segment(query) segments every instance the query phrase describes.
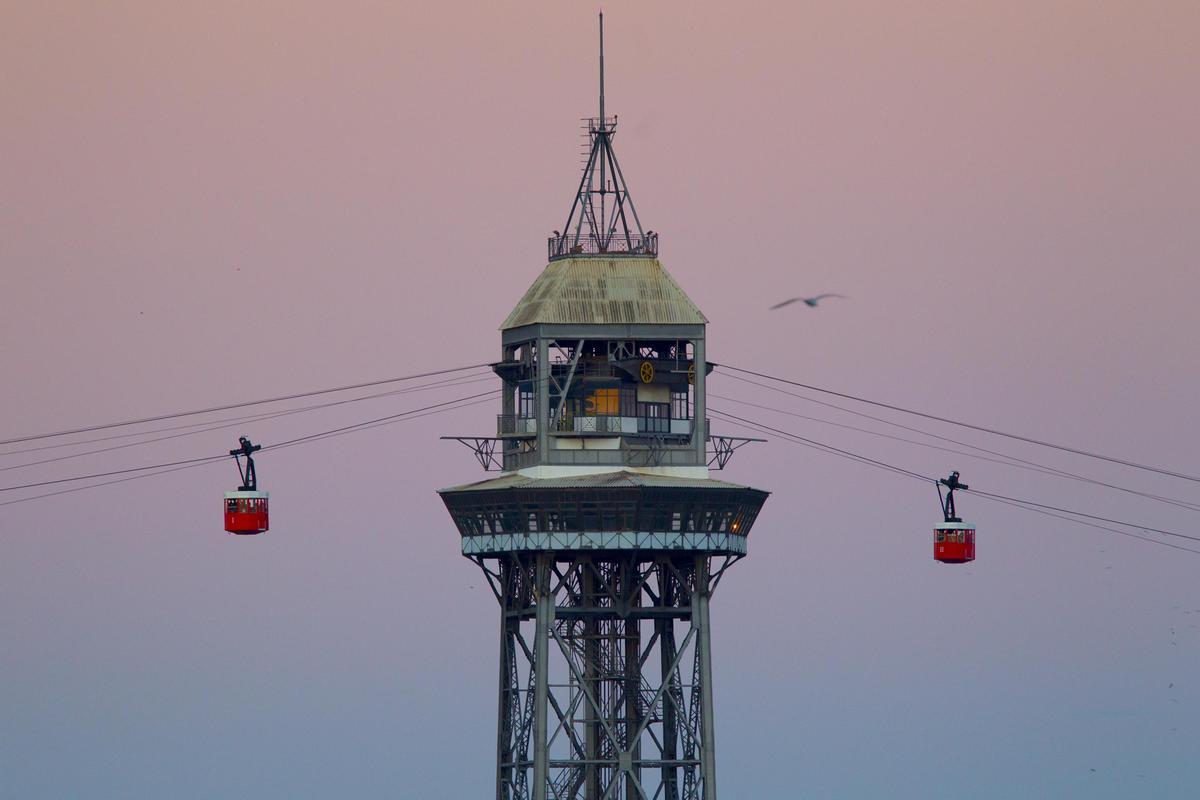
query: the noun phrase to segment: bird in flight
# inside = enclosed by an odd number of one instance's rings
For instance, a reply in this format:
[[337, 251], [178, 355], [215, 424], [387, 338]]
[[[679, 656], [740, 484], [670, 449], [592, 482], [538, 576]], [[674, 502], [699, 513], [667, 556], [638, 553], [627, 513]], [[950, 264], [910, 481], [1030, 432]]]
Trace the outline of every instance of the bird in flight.
[[771, 306], [769, 310], [775, 310], [789, 305], [796, 302], [802, 302], [809, 307], [816, 308], [821, 300], [831, 297], [845, 299], [850, 299], [846, 296], [834, 293], [826, 293], [811, 297], [797, 297], [789, 299]]

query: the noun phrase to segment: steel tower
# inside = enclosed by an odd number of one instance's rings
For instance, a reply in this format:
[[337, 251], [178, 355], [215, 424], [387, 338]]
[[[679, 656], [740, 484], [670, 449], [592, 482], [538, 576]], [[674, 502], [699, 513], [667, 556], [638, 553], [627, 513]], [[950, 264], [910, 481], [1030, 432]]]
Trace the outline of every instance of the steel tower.
[[462, 553], [482, 567], [501, 609], [495, 797], [500, 800], [716, 800], [710, 599], [725, 570], [747, 553], [747, 536], [768, 493], [708, 477], [710, 466], [720, 469], [747, 439], [710, 435], [705, 414], [705, 317], [659, 263], [657, 235], [643, 231], [611, 144], [617, 120], [603, 115], [603, 21], [601, 16], [601, 116], [585, 121], [590, 153], [565, 227], [549, 239], [549, 263], [502, 325], [502, 359], [492, 366], [504, 386], [495, 436], [451, 437], [470, 445], [485, 468], [501, 472], [497, 477], [439, 492], [461, 535]]

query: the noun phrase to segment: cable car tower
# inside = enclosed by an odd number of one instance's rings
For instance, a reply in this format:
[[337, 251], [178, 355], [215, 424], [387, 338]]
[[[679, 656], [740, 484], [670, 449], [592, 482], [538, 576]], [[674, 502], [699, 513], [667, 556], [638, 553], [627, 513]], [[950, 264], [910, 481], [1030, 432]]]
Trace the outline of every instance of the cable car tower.
[[657, 260], [658, 236], [643, 231], [611, 144], [616, 122], [605, 117], [601, 87], [601, 116], [585, 121], [591, 149], [566, 225], [549, 239], [549, 263], [501, 326], [501, 359], [492, 365], [503, 386], [495, 436], [457, 436], [496, 477], [439, 491], [460, 534], [462, 554], [480, 566], [501, 606], [495, 796], [499, 800], [713, 800], [717, 797], [710, 598], [728, 567], [746, 555], [748, 535], [768, 492], [711, 478], [748, 439], [712, 435], [706, 417], [706, 318]]

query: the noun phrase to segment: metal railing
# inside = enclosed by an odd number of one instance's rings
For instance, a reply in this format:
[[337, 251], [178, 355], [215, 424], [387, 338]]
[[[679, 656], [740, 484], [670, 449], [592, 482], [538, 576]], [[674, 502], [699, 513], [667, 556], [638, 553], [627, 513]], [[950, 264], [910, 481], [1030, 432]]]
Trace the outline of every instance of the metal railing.
[[637, 433], [635, 419], [613, 415], [579, 415], [577, 416], [565, 416], [559, 419], [556, 430], [562, 432], [595, 433]]
[[[557, 419], [552, 429], [556, 433], [612, 434], [637, 435], [635, 434], [690, 436], [693, 430], [694, 420], [662, 417], [650, 417], [627, 415], [580, 415], [564, 414]], [[538, 419], [532, 416], [510, 415], [497, 415], [497, 435], [513, 437], [535, 436], [538, 431]]]
[[590, 449], [550, 450], [543, 454], [536, 451], [505, 453], [503, 457], [504, 469], [510, 471], [541, 465], [604, 466], [702, 466], [704, 461], [697, 462], [696, 450], [685, 444], [680, 446], [654, 449], [628, 449], [594, 450]]
[[497, 436], [512, 436], [537, 435], [537, 417], [514, 415], [497, 415]]
[[606, 241], [594, 233], [578, 234], [563, 234], [548, 238], [548, 256], [550, 260], [576, 255], [641, 256], [657, 257], [658, 251], [658, 234], [652, 231], [644, 234], [632, 233], [626, 236], [623, 231], [617, 231]]

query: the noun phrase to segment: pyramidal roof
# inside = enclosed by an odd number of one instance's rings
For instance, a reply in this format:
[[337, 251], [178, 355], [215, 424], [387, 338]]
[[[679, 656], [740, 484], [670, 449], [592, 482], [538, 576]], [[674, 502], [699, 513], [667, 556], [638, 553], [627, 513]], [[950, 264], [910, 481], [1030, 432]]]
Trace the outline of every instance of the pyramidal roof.
[[533, 324], [706, 324], [707, 319], [656, 258], [609, 257], [566, 257], [551, 261], [501, 325], [501, 331]]

